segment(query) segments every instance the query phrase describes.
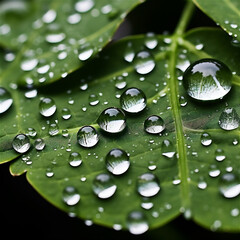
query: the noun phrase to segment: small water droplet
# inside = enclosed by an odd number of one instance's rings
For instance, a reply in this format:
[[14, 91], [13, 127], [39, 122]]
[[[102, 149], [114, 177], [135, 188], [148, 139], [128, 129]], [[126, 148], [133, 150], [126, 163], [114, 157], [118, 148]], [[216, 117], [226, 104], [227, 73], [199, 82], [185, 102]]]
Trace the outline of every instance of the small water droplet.
[[104, 173], [96, 176], [93, 182], [93, 191], [99, 198], [104, 199], [111, 198], [109, 197], [113, 196], [117, 188], [117, 187], [114, 182], [114, 181], [110, 174]]
[[0, 114], [1, 114], [7, 111], [11, 106], [13, 102], [13, 100], [10, 93], [5, 88], [1, 87], [0, 88]]
[[232, 130], [237, 129], [240, 125], [240, 118], [235, 109], [229, 107], [224, 109], [219, 118], [219, 126], [224, 130]]
[[59, 132], [59, 127], [57, 123], [58, 122], [53, 122], [49, 124], [48, 132], [50, 136], [56, 136]]
[[199, 181], [198, 186], [198, 188], [203, 190], [207, 188], [207, 184], [204, 180], [200, 180], [202, 181]]
[[65, 38], [66, 37], [65, 33], [61, 32], [56, 32], [52, 33], [48, 33], [45, 38], [48, 43], [58, 43], [62, 42]]
[[75, 5], [75, 9], [77, 12], [84, 13], [89, 11], [93, 8], [95, 4], [94, 0], [79, 0]]
[[124, 60], [127, 62], [131, 63], [133, 60], [135, 56], [135, 53], [131, 46], [131, 44], [128, 44], [125, 50], [124, 55]]
[[91, 126], [82, 126], [84, 127], [80, 128], [77, 134], [77, 140], [80, 146], [87, 147], [87, 148], [92, 147], [93, 147], [97, 144], [99, 140], [99, 136], [96, 130], [96, 129]]
[[180, 96], [179, 98], [179, 102], [181, 107], [185, 107], [187, 105], [187, 101], [184, 96]]
[[222, 176], [220, 180], [220, 187], [219, 189], [221, 194], [226, 198], [233, 198], [239, 195], [240, 193], [240, 182], [236, 175], [232, 173], [227, 173], [223, 175]]
[[158, 42], [157, 38], [154, 33], [151, 32], [146, 34], [145, 45], [148, 49], [152, 49], [156, 48], [157, 44], [158, 46]]
[[70, 24], [75, 24], [79, 23], [81, 19], [81, 15], [78, 13], [74, 13], [70, 15], [69, 15], [67, 19], [67, 22]]
[[36, 97], [38, 92], [37, 89], [29, 89], [31, 90], [27, 90], [24, 95], [26, 98], [31, 99], [35, 98]]
[[153, 116], [149, 116], [145, 121], [144, 124], [144, 128], [147, 133], [154, 134], [158, 134], [162, 132], [165, 128], [165, 124], [163, 119], [159, 116], [155, 115], [151, 115]]
[[209, 176], [214, 178], [219, 176], [221, 172], [217, 167], [216, 165], [211, 165], [210, 168], [209, 172]]
[[201, 144], [204, 146], [210, 146], [212, 143], [212, 139], [210, 134], [205, 132], [201, 135]]
[[155, 63], [154, 59], [150, 54], [150, 53], [146, 51], [142, 51], [138, 53], [137, 54], [134, 59], [134, 64], [136, 72], [140, 74], [145, 74], [143, 75], [150, 73], [155, 67]]
[[57, 108], [56, 107], [54, 100], [51, 98], [44, 98], [40, 100], [39, 106], [40, 114], [45, 117], [49, 117], [53, 115], [56, 111]]
[[125, 151], [120, 149], [112, 149], [106, 156], [105, 160], [106, 162], [106, 166], [108, 171], [115, 175], [120, 175], [126, 172], [128, 169], [130, 165], [129, 157]]
[[34, 58], [26, 58], [28, 59], [24, 59], [21, 63], [20, 66], [23, 71], [30, 71], [34, 69], [37, 65], [38, 63], [38, 59]]
[[44, 149], [46, 144], [45, 143], [43, 139], [39, 138], [35, 140], [34, 145], [35, 149], [39, 151], [43, 150]]
[[126, 120], [125, 115], [123, 111], [119, 109], [114, 107], [110, 107], [110, 108], [105, 109], [100, 115], [97, 120], [97, 122], [101, 129], [102, 129], [107, 132], [112, 133], [118, 133], [124, 130], [126, 126]]
[[135, 235], [143, 234], [145, 232], [149, 229], [148, 223], [147, 222], [146, 217], [144, 213], [139, 211], [133, 211], [129, 213], [127, 217], [127, 227], [130, 233], [131, 233]]
[[162, 143], [162, 155], [168, 158], [173, 158], [173, 156], [174, 156], [176, 152], [175, 153], [175, 148], [173, 144], [170, 140], [165, 139]]
[[46, 169], [46, 176], [50, 178], [54, 176], [54, 171], [53, 173], [52, 167], [51, 169], [50, 167]]
[[51, 9], [49, 10], [43, 15], [42, 19], [44, 23], [52, 23], [56, 18], [57, 14], [55, 10]]
[[239, 216], [240, 211], [239, 210], [238, 208], [235, 208], [231, 210], [231, 213], [230, 211], [231, 216], [235, 217]]
[[37, 131], [33, 128], [29, 127], [27, 130], [26, 135], [32, 138], [33, 138], [37, 135]]
[[216, 149], [215, 154], [215, 159], [220, 162], [221, 161], [223, 161], [226, 157], [224, 153], [224, 150], [222, 149]]
[[80, 198], [80, 194], [79, 194], [77, 189], [75, 187], [71, 186], [68, 186], [64, 188], [63, 193], [63, 201], [69, 206], [73, 206], [77, 204], [79, 202]]
[[27, 135], [23, 134], [19, 134], [15, 136], [12, 142], [12, 146], [16, 152], [21, 153], [26, 153], [30, 148], [31, 147], [30, 140]]
[[72, 115], [71, 116], [71, 112], [70, 109], [66, 108], [63, 108], [62, 111], [62, 117], [65, 121], [66, 120], [70, 119]]
[[75, 167], [76, 167], [80, 166], [82, 162], [82, 158], [80, 154], [76, 152], [72, 152], [69, 156], [68, 163], [69, 161], [70, 166]]
[[89, 95], [89, 103], [91, 106], [95, 106], [99, 103], [99, 99], [98, 95], [94, 94], [90, 94], [92, 95]]
[[84, 61], [88, 60], [93, 54], [94, 52], [93, 48], [91, 46], [87, 45], [88, 46], [83, 46], [79, 49], [78, 54], [78, 56], [79, 60]]

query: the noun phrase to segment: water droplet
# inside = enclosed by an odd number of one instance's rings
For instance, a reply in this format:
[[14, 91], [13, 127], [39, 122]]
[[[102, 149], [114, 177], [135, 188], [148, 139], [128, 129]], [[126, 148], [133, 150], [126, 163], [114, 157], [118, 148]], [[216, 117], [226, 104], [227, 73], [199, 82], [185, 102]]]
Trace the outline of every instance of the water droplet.
[[201, 144], [204, 146], [210, 146], [212, 143], [212, 139], [210, 134], [205, 132], [201, 135]]
[[137, 188], [138, 193], [142, 196], [145, 197], [150, 197], [154, 196], [159, 192], [160, 188], [158, 179], [154, 174], [150, 173], [145, 173], [138, 177]]
[[77, 140], [80, 146], [87, 147], [87, 148], [95, 146], [98, 142], [99, 140], [99, 136], [96, 130], [96, 129], [91, 126], [82, 126], [84, 127], [80, 128], [77, 134]]
[[88, 60], [93, 54], [94, 51], [92, 47], [88, 45], [89, 46], [84, 46], [80, 48], [78, 52], [78, 56], [79, 60], [84, 61]]
[[43, 150], [44, 149], [46, 144], [45, 143], [43, 139], [39, 138], [35, 140], [34, 145], [35, 149], [39, 151]]
[[75, 167], [76, 167], [80, 166], [82, 162], [82, 158], [80, 154], [76, 152], [72, 152], [69, 156], [68, 163], [69, 161], [70, 166]]
[[147, 102], [146, 97], [143, 91], [137, 88], [130, 88], [123, 92], [120, 98], [120, 104], [123, 110], [124, 110], [129, 113], [138, 113], [145, 109]]
[[150, 73], [155, 67], [155, 62], [152, 56], [151, 56], [149, 52], [145, 51], [141, 51], [135, 56], [134, 60], [134, 64], [136, 72], [140, 74], [145, 74], [143, 75]]
[[53, 33], [49, 33], [45, 36], [47, 37], [45, 38], [48, 43], [58, 43], [62, 42], [65, 38], [66, 37], [65, 33], [61, 32], [57, 32]]
[[133, 211], [129, 213], [127, 217], [127, 227], [130, 233], [131, 233], [135, 235], [143, 234], [145, 232], [149, 229], [148, 223], [147, 222], [146, 217], [144, 213], [139, 211]]
[[68, 206], [72, 206], [76, 205], [79, 201], [80, 199], [80, 195], [75, 187], [71, 186], [67, 186], [63, 191], [63, 200]]
[[111, 198], [109, 197], [113, 196], [117, 188], [117, 187], [114, 182], [114, 181], [110, 174], [104, 173], [96, 176], [93, 182], [93, 191], [99, 198], [104, 199]]
[[12, 142], [12, 146], [16, 152], [21, 153], [26, 153], [30, 148], [31, 147], [30, 140], [27, 135], [23, 134], [20, 134], [16, 135]]
[[175, 148], [171, 141], [166, 139], [162, 142], [162, 155], [168, 158], [173, 158], [173, 156], [174, 156], [176, 152], [175, 153]]
[[125, 50], [124, 55], [124, 60], [127, 62], [131, 63], [133, 60], [135, 56], [135, 52], [134, 51], [131, 47], [131, 43], [130, 45], [129, 43]]
[[219, 126], [224, 130], [232, 130], [237, 129], [240, 125], [240, 118], [235, 109], [233, 108], [225, 108], [221, 114], [219, 118]]
[[43, 15], [42, 19], [44, 23], [52, 23], [56, 18], [57, 14], [55, 10], [51, 9], [49, 10]]
[[231, 213], [231, 216], [235, 217], [239, 216], [240, 211], [239, 210], [238, 208], [233, 208], [235, 209], [232, 209], [230, 213]]
[[232, 74], [229, 68], [223, 63], [217, 60], [211, 59], [203, 59], [198, 61], [197, 61], [190, 65], [184, 73], [183, 80], [183, 84], [189, 96], [195, 99], [203, 101], [207, 101], [219, 99], [223, 98], [230, 90], [232, 86], [231, 78], [232, 80]]
[[20, 65], [21, 69], [24, 71], [30, 71], [34, 69], [37, 65], [38, 63], [38, 59], [34, 58], [28, 58], [24, 60], [23, 60]]
[[79, 13], [75, 13], [73, 14], [69, 16], [68, 16], [67, 20], [69, 24], [75, 24], [79, 23], [81, 19], [81, 15]]
[[26, 135], [32, 138], [33, 138], [37, 135], [37, 131], [33, 128], [29, 127], [27, 130]]
[[53, 173], [52, 167], [51, 169], [50, 167], [46, 169], [46, 176], [50, 178], [54, 176], [54, 171]]
[[180, 106], [183, 107], [187, 105], [187, 101], [184, 96], [180, 96], [179, 99]]
[[198, 184], [198, 188], [203, 190], [204, 189], [208, 188], [207, 187], [207, 183], [205, 181], [201, 180]]
[[93, 8], [95, 3], [94, 4], [94, 0], [82, 0], [78, 1], [75, 5], [75, 9], [77, 12], [84, 13], [89, 11]]
[[29, 89], [31, 90], [27, 90], [24, 95], [26, 98], [31, 99], [36, 97], [38, 92], [37, 89]]
[[70, 119], [72, 115], [71, 116], [71, 112], [70, 109], [66, 108], [63, 108], [62, 111], [62, 117], [65, 121], [66, 120]]
[[57, 108], [56, 107], [54, 100], [50, 98], [44, 98], [40, 100], [39, 106], [40, 114], [45, 117], [49, 117], [53, 115], [56, 111]]
[[115, 87], [120, 90], [126, 87], [127, 83], [123, 76], [118, 76], [115, 81]]
[[105, 161], [106, 159], [106, 164], [107, 170], [115, 175], [120, 175], [126, 172], [128, 169], [130, 165], [129, 157], [125, 151], [120, 149], [112, 149], [106, 156]]
[[99, 103], [99, 99], [97, 95], [93, 94], [92, 94], [90, 95], [89, 96], [89, 103], [91, 106], [95, 106]]
[[53, 122], [49, 124], [48, 132], [50, 136], [56, 136], [59, 132], [59, 127], [57, 123], [58, 122]]
[[209, 172], [209, 176], [214, 178], [219, 176], [221, 172], [216, 166], [217, 165], [211, 165], [210, 168]]
[[117, 108], [111, 107], [106, 109], [100, 114], [100, 115], [97, 120], [97, 122], [101, 129], [102, 129], [107, 132], [112, 133], [118, 133], [124, 130], [126, 126], [126, 120], [125, 115], [122, 110], [121, 110]]
[[144, 124], [144, 128], [147, 133], [154, 134], [158, 134], [162, 132], [165, 128], [165, 124], [162, 118], [156, 115], [151, 115], [153, 116], [149, 116], [145, 121]]
[[236, 175], [232, 173], [227, 173], [223, 175], [220, 180], [220, 187], [219, 189], [221, 194], [226, 198], [233, 198], [239, 195], [240, 193], [240, 182]]
[[148, 33], [146, 34], [145, 45], [148, 49], [152, 49], [156, 48], [157, 44], [158, 46], [158, 41], [155, 35], [156, 34], [149, 32], [151, 33]]
[[220, 149], [216, 149], [215, 154], [215, 159], [220, 162], [221, 161], [223, 161], [226, 157], [224, 154], [224, 150]]
[[13, 98], [12, 100], [10, 93], [5, 89], [6, 88], [0, 87], [0, 114], [1, 114], [7, 111], [11, 106], [13, 102]]

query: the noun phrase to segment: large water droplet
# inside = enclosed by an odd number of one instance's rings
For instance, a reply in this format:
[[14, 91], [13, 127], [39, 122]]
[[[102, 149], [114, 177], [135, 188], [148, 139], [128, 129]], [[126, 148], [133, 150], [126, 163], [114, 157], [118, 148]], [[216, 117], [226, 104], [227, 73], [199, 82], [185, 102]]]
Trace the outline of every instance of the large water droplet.
[[126, 172], [128, 169], [130, 165], [129, 157], [126, 152], [120, 149], [112, 149], [106, 156], [105, 161], [106, 159], [106, 166], [109, 172], [113, 173], [115, 175], [120, 175]]
[[153, 116], [149, 116], [145, 121], [144, 124], [144, 128], [147, 133], [154, 134], [158, 134], [162, 132], [165, 128], [165, 124], [162, 118], [156, 115], [151, 115]]
[[100, 115], [97, 120], [98, 125], [105, 131], [111, 133], [118, 133], [124, 130], [126, 126], [126, 121], [125, 114], [120, 109], [112, 107], [105, 109]]
[[69, 156], [68, 163], [69, 161], [70, 166], [75, 167], [76, 167], [80, 166], [82, 162], [82, 158], [80, 154], [76, 152], [72, 152]]
[[49, 117], [53, 115], [55, 113], [57, 108], [56, 107], [54, 100], [50, 98], [44, 98], [40, 100], [39, 106], [40, 114], [45, 117]]
[[140, 112], [144, 109], [145, 109], [147, 102], [146, 97], [143, 91], [137, 88], [133, 88], [130, 88], [123, 92], [120, 98], [120, 104], [123, 110], [130, 113], [136, 113]]
[[69, 206], [73, 206], [77, 204], [79, 202], [80, 198], [80, 194], [79, 194], [77, 189], [75, 187], [71, 186], [67, 186], [63, 191], [63, 201]]
[[93, 191], [99, 198], [104, 199], [110, 198], [115, 192], [117, 188], [117, 187], [114, 182], [114, 181], [110, 174], [104, 173], [102, 174], [97, 175], [93, 182]]
[[145, 232], [149, 229], [148, 223], [147, 222], [146, 217], [144, 213], [139, 211], [133, 211], [129, 213], [127, 219], [127, 225], [129, 232], [135, 235], [143, 234]]
[[150, 197], [154, 196], [159, 192], [160, 188], [159, 182], [157, 177], [154, 174], [150, 173], [145, 173], [138, 177], [137, 188], [138, 193], [142, 196], [145, 197]]
[[240, 118], [235, 109], [233, 108], [225, 108], [221, 114], [219, 120], [219, 126], [224, 130], [233, 130], [238, 128], [240, 124]]
[[11, 106], [13, 102], [13, 101], [10, 94], [5, 88], [1, 87], [0, 88], [0, 114], [6, 112]]
[[91, 126], [82, 126], [84, 127], [80, 128], [77, 134], [77, 140], [80, 146], [87, 147], [87, 148], [95, 146], [98, 142], [99, 140], [99, 136], [96, 130], [96, 129]]
[[232, 74], [229, 68], [223, 63], [217, 60], [211, 59], [203, 59], [198, 61], [197, 61], [190, 65], [184, 73], [183, 80], [183, 84], [189, 96], [193, 98], [198, 100], [205, 101], [214, 100], [222, 98], [230, 91], [232, 84], [231, 80], [232, 78]]
[[173, 144], [170, 140], [166, 139], [162, 142], [162, 155], [168, 158], [173, 158], [173, 156], [174, 156], [176, 152], [175, 153], [175, 148]]
[[79, 0], [75, 5], [75, 10], [81, 13], [83, 13], [87, 12], [93, 8], [95, 3], [94, 4], [94, 0]]
[[30, 142], [29, 137], [24, 134], [20, 134], [16, 135], [12, 142], [12, 146], [16, 152], [21, 153], [25, 153], [29, 150], [31, 145]]
[[134, 60], [134, 64], [136, 72], [140, 74], [147, 74], [151, 72], [155, 67], [155, 62], [153, 58], [150, 54], [149, 52], [145, 51], [141, 51], [135, 56]]
[[220, 180], [220, 187], [219, 189], [221, 194], [226, 198], [233, 198], [239, 195], [240, 193], [240, 182], [236, 175], [232, 173], [227, 173], [223, 175]]

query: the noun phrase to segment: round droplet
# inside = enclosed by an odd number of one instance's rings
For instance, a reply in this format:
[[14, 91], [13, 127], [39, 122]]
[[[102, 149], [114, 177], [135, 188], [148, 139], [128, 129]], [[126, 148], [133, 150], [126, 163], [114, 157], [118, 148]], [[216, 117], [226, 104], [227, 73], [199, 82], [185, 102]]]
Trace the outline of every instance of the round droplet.
[[133, 211], [129, 213], [127, 219], [127, 225], [129, 232], [135, 235], [143, 234], [145, 232], [149, 229], [148, 223], [147, 222], [146, 217], [144, 213], [139, 211]]
[[162, 118], [156, 115], [151, 115], [153, 116], [149, 116], [145, 121], [144, 124], [144, 128], [147, 133], [154, 134], [158, 134], [162, 132], [165, 128], [165, 124]]
[[240, 193], [240, 181], [235, 174], [231, 173], [227, 173], [223, 175], [220, 180], [220, 187], [219, 189], [221, 194], [226, 198], [233, 198], [239, 195]]
[[80, 195], [75, 187], [71, 186], [67, 186], [63, 191], [63, 200], [68, 206], [72, 206], [76, 205], [79, 201], [80, 199]]
[[173, 158], [176, 152], [175, 153], [175, 148], [173, 144], [170, 140], [166, 139], [162, 142], [162, 155], [168, 158]]
[[158, 46], [158, 41], [156, 36], [154, 35], [156, 34], [149, 32], [151, 33], [148, 33], [146, 34], [145, 45], [148, 49], [152, 49], [156, 48], [157, 44]]
[[72, 115], [71, 116], [71, 112], [70, 109], [66, 108], [63, 108], [62, 111], [62, 117], [65, 121], [66, 120], [70, 119]]
[[0, 114], [1, 114], [7, 111], [11, 106], [13, 102], [13, 100], [10, 94], [5, 88], [1, 87], [0, 88]]
[[95, 106], [99, 103], [99, 99], [97, 95], [93, 94], [92, 94], [90, 95], [89, 96], [89, 103], [91, 106]]
[[128, 169], [130, 165], [129, 157], [126, 152], [120, 149], [112, 149], [106, 156], [105, 160], [106, 162], [106, 166], [108, 171], [115, 175], [120, 175], [126, 172]]
[[96, 129], [91, 126], [85, 126], [81, 128], [80, 129], [77, 134], [77, 140], [80, 146], [87, 147], [87, 148], [95, 146], [98, 142], [99, 140], [99, 136], [96, 130]]
[[231, 89], [232, 85], [231, 78], [232, 80], [232, 74], [229, 68], [223, 63], [217, 60], [211, 59], [204, 59], [197, 61], [190, 65], [184, 73], [183, 80], [183, 84], [189, 96], [195, 99], [202, 101], [209, 101], [223, 98]]
[[138, 113], [142, 111], [142, 110], [146, 108], [147, 100], [145, 95], [143, 91], [137, 88], [130, 88], [123, 92], [120, 98], [120, 104], [123, 110], [129, 113]]
[[143, 75], [150, 73], [155, 67], [155, 62], [153, 58], [149, 52], [145, 51], [141, 51], [135, 56], [134, 60], [134, 64], [136, 72]]
[[106, 173], [102, 174], [100, 174], [96, 176], [93, 182], [93, 191], [99, 198], [104, 199], [111, 198], [109, 197], [113, 196], [117, 188], [117, 187], [114, 182], [112, 176]]
[[224, 150], [222, 149], [216, 149], [215, 154], [215, 159], [220, 162], [221, 161], [223, 161], [226, 157], [224, 153]]
[[89, 11], [93, 8], [95, 3], [94, 4], [94, 0], [79, 0], [75, 5], [75, 10], [81, 13], [84, 13]]
[[235, 109], [233, 108], [225, 108], [221, 114], [219, 120], [219, 126], [224, 130], [232, 130], [237, 129], [240, 125], [240, 118]]
[[43, 150], [44, 149], [46, 144], [45, 143], [43, 139], [39, 138], [35, 140], [34, 145], [35, 149], [39, 151]]
[[13, 140], [12, 145], [12, 146], [16, 152], [21, 153], [25, 153], [29, 150], [31, 145], [30, 142], [30, 141], [27, 135], [23, 134], [18, 134], [18, 136], [17, 134]]
[[56, 107], [54, 100], [50, 98], [45, 98], [41, 99], [41, 100], [39, 104], [39, 110], [41, 115], [45, 117], [49, 117], [53, 115], [56, 111], [57, 108]]
[[76, 167], [80, 166], [82, 162], [82, 158], [80, 154], [76, 152], [74, 152], [70, 154], [69, 157], [68, 161], [70, 165], [70, 166], [75, 167]]
[[79, 23], [81, 19], [81, 15], [79, 13], [75, 13], [73, 14], [68, 16], [67, 20], [69, 24], [75, 24]]
[[150, 197], [154, 196], [159, 192], [160, 188], [159, 182], [157, 178], [154, 174], [150, 173], [145, 173], [138, 177], [137, 188], [138, 193], [142, 196], [145, 197]]
[[29, 127], [27, 130], [26, 135], [32, 138], [33, 138], [37, 135], [37, 131], [33, 128]]
[[119, 109], [114, 107], [110, 107], [110, 108], [105, 109], [100, 115], [97, 120], [97, 122], [101, 129], [102, 129], [107, 132], [112, 133], [118, 133], [124, 130], [126, 126], [126, 120], [125, 115], [122, 110]]
[[59, 127], [57, 123], [55, 122], [53, 122], [49, 124], [48, 132], [50, 136], [54, 136], [58, 134], [59, 132]]
[[50, 178], [54, 176], [54, 172], [53, 172], [52, 168], [48, 167], [50, 168], [47, 168], [45, 173], [48, 178]]
[[212, 139], [210, 134], [205, 132], [205, 134], [204, 132], [201, 136], [201, 144], [204, 146], [210, 146], [212, 143]]

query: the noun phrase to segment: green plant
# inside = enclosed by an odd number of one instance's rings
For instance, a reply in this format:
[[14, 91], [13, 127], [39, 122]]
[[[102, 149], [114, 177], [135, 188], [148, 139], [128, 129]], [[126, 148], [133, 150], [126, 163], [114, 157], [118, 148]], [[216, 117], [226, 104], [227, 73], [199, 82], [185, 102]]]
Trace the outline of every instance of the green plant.
[[[239, 64], [240, 54], [239, 15], [240, 7], [238, 1], [208, 1], [200, 0], [181, 2], [184, 8], [174, 31], [170, 33], [158, 35], [151, 33], [144, 35], [129, 36], [116, 42], [107, 45], [128, 11], [142, 1], [134, 0], [107, 1], [102, 0], [68, 1], [53, 1], [24, 1], [2, 2], [0, 34], [0, 42], [3, 46], [0, 62], [2, 106], [9, 108], [1, 114], [0, 146], [1, 154], [0, 163], [12, 161], [10, 167], [11, 175], [20, 175], [26, 172], [27, 180], [43, 197], [54, 205], [74, 216], [116, 229], [128, 229], [135, 234], [143, 233], [149, 228], [156, 228], [165, 224], [181, 214], [203, 226], [214, 231], [239, 232], [239, 203], [240, 185], [239, 172], [240, 147], [239, 116], [240, 106], [239, 93], [240, 89]], [[221, 72], [205, 82], [203, 77], [201, 87], [197, 89], [193, 85], [192, 98], [187, 92], [188, 76], [183, 73], [190, 64], [203, 59], [217, 59], [216, 72]], [[121, 106], [120, 97], [127, 88], [140, 88], [147, 97], [139, 100], [145, 109], [139, 113], [128, 113], [129, 103]], [[110, 164], [110, 174], [106, 167], [106, 155], [115, 147], [126, 151], [130, 164], [119, 176], [111, 170], [119, 162]], [[194, 13], [195, 4], [215, 20], [226, 32], [219, 27], [201, 27], [186, 30]], [[110, 107], [122, 108], [126, 111], [113, 123], [114, 127], [121, 122], [118, 130], [109, 130], [109, 119], [97, 119], [103, 110]], [[81, 146], [80, 131], [83, 126], [93, 126], [98, 132], [98, 136], [90, 136], [92, 141], [96, 141], [96, 146], [90, 148]], [[162, 129], [156, 134], [151, 134], [143, 125], [147, 117], [159, 114]], [[21, 141], [13, 140], [17, 134], [27, 134], [25, 146], [21, 149]], [[101, 121], [108, 131], [118, 133], [108, 133], [101, 128]], [[84, 138], [83, 143], [88, 146], [92, 144]], [[201, 92], [206, 93], [201, 99]], [[226, 124], [220, 124], [226, 120]]]

